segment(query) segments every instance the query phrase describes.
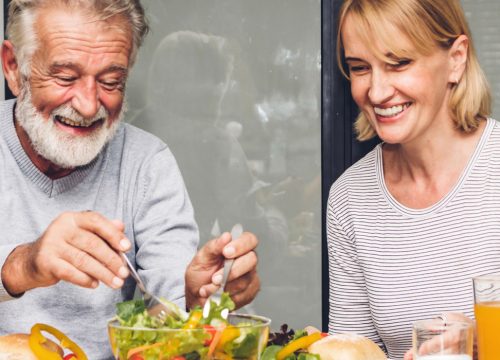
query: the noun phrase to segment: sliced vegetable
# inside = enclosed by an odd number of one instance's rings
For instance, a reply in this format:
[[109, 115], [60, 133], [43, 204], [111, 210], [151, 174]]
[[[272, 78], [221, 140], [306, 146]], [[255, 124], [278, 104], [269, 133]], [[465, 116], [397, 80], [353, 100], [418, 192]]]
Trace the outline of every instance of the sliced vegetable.
[[302, 349], [306, 349], [308, 347], [313, 343], [321, 339], [322, 338], [321, 333], [314, 333], [309, 335], [303, 336], [294, 340], [289, 343], [278, 352], [276, 356], [276, 360], [284, 360], [284, 359], [298, 350]]
[[275, 360], [277, 354], [283, 347], [279, 345], [271, 345], [267, 347], [266, 348], [262, 354], [261, 359], [262, 360]]
[[239, 328], [232, 325], [228, 325], [222, 332], [220, 339], [216, 346], [216, 349], [223, 349], [226, 344], [240, 336], [240, 330]]
[[204, 325], [203, 327], [206, 333], [207, 332], [209, 334], [209, 338], [206, 339], [204, 343], [205, 346], [209, 346], [214, 339], [215, 335], [217, 331], [214, 326], [208, 325]]
[[137, 354], [132, 355], [129, 359], [130, 360], [143, 360], [145, 359], [141, 356], [143, 355]]
[[202, 317], [202, 310], [198, 308], [197, 308], [190, 312], [191, 313], [189, 317], [187, 322], [184, 324], [183, 329], [192, 329], [197, 328], [199, 324]]
[[87, 357], [81, 348], [63, 333], [51, 326], [44, 324], [37, 323], [32, 327], [30, 336], [29, 337], [29, 344], [32, 351], [38, 358], [46, 360], [62, 360], [61, 356], [57, 353], [51, 351], [42, 346], [47, 340], [41, 331], [44, 331], [52, 335], [60, 341], [60, 346], [64, 349], [72, 350], [74, 357], [78, 360], [88, 360]]
[[223, 327], [218, 328], [210, 345], [209, 344], [208, 355], [210, 357], [212, 355], [215, 350], [216, 346], [219, 342], [221, 338], [225, 326], [221, 326]]
[[133, 357], [133, 356], [141, 353], [146, 350], [159, 347], [165, 344], [163, 343], [155, 343], [155, 344], [140, 346], [129, 350], [127, 354], [127, 359], [129, 359]]

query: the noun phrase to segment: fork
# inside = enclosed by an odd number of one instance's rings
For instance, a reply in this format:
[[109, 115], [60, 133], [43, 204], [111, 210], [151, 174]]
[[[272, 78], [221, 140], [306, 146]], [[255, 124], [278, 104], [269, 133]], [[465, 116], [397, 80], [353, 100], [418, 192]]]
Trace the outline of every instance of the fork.
[[[204, 305], [203, 310], [203, 317], [206, 318], [209, 316], [212, 301], [218, 305], [220, 304], [221, 296], [224, 290], [227, 280], [229, 274], [232, 266], [234, 262], [234, 259], [224, 259], [223, 276], [222, 281], [220, 287], [211, 295], [207, 299]], [[240, 237], [243, 232], [242, 224], [236, 223], [233, 227], [231, 231], [231, 241]], [[229, 309], [222, 309], [221, 316], [223, 319], [227, 319], [229, 313]]]
[[187, 313], [172, 303], [163, 300], [149, 292], [146, 288], [142, 280], [128, 258], [124, 253], [121, 253], [122, 259], [126, 262], [132, 276], [136, 282], [138, 287], [142, 294], [148, 315], [157, 319], [163, 324], [169, 315], [177, 319], [185, 321], [188, 317]]

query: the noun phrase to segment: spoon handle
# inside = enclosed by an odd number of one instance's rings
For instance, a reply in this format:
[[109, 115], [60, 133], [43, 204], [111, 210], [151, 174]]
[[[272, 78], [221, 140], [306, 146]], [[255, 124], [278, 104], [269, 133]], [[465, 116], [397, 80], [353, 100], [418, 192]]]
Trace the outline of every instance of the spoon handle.
[[[231, 269], [234, 262], [234, 259], [225, 259], [224, 264], [223, 277], [220, 289], [224, 289]], [[243, 229], [241, 224], [237, 223], [233, 227], [231, 231], [231, 241], [232, 241], [240, 237], [243, 232]]]
[[122, 258], [126, 263], [130, 271], [132, 276], [135, 280], [139, 288], [142, 292], [143, 294], [148, 292], [145, 287], [145, 286], [140, 277], [136, 271], [134, 267], [128, 258], [125, 254], [126, 253], [120, 253]]

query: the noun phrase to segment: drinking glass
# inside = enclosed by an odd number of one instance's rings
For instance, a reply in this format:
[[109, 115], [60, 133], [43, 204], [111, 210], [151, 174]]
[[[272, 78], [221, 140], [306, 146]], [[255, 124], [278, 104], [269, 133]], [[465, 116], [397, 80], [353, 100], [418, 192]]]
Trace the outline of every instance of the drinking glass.
[[500, 274], [492, 274], [473, 278], [473, 282], [475, 303], [475, 315], [477, 327], [477, 337], [479, 356], [479, 360], [500, 360]]
[[455, 321], [445, 322], [441, 319], [426, 320], [418, 321], [413, 324], [413, 354], [415, 360], [472, 360], [473, 348], [473, 335], [474, 329], [471, 323]]

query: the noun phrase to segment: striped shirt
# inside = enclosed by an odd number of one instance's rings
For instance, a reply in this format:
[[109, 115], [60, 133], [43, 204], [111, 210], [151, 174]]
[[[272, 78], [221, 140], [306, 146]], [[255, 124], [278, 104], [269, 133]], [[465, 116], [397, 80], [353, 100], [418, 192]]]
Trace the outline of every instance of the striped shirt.
[[381, 144], [347, 170], [332, 186], [328, 202], [327, 221], [330, 297], [329, 332], [356, 332], [369, 337], [385, 349], [391, 359], [402, 359], [404, 354], [411, 346], [411, 326], [414, 321], [436, 317], [442, 312], [461, 312], [473, 319], [473, 298], [472, 277], [500, 271], [500, 123], [488, 118], [486, 127], [472, 156], [458, 181], [448, 194], [437, 203], [425, 209], [411, 209], [400, 204], [389, 192], [384, 182]]

